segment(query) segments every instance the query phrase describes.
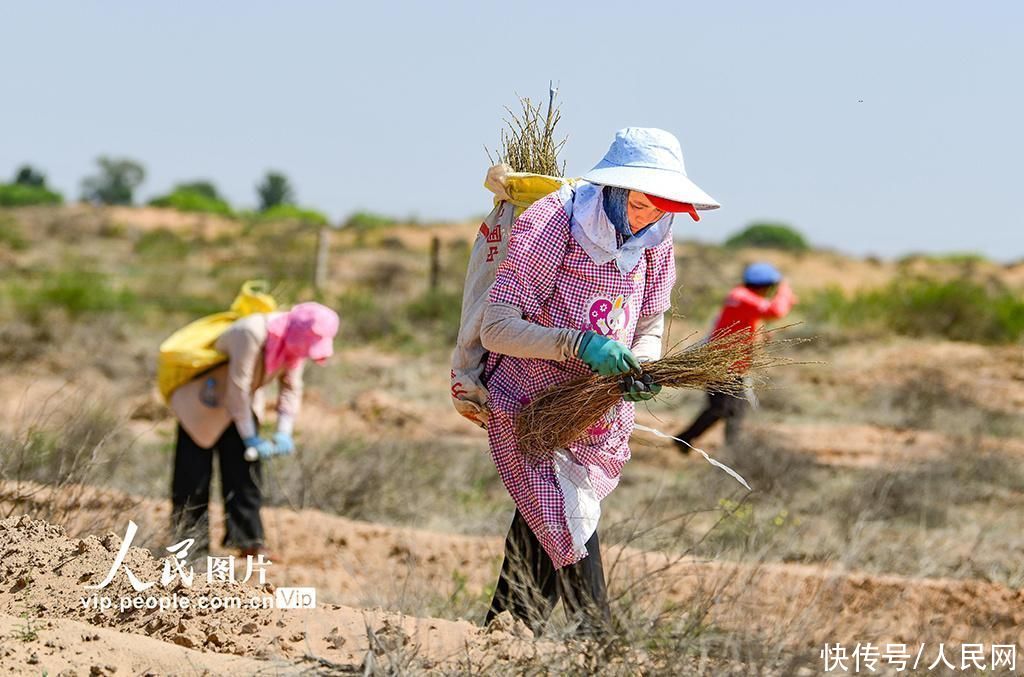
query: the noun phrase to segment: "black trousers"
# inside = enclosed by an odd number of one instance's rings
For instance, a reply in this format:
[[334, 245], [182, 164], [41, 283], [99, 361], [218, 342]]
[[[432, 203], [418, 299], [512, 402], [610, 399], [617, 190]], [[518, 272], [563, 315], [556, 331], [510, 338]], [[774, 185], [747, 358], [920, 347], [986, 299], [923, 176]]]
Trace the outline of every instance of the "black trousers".
[[244, 459], [245, 447], [234, 424], [230, 425], [211, 450], [200, 448], [179, 423], [177, 435], [172, 485], [172, 506], [171, 529], [176, 542], [188, 538], [195, 538], [193, 549], [197, 552], [209, 549], [209, 533], [208, 510], [214, 453], [218, 456], [226, 520], [226, 530], [223, 545], [227, 547], [248, 548], [261, 546], [265, 539], [260, 515], [261, 499], [261, 467], [259, 461], [249, 462]]
[[708, 393], [705, 407], [689, 427], [676, 436], [691, 444], [718, 421], [724, 419], [726, 427], [725, 438], [727, 443], [733, 443], [740, 437], [743, 420], [749, 407], [747, 400], [743, 398], [719, 393]]
[[589, 555], [574, 565], [557, 569], [517, 509], [505, 542], [505, 555], [500, 575], [485, 623], [489, 623], [498, 614], [506, 610], [529, 626], [538, 634], [542, 630], [556, 603], [561, 599], [569, 621], [579, 623], [579, 630], [585, 634], [598, 634], [611, 631], [611, 619], [598, 537], [596, 531], [586, 544]]

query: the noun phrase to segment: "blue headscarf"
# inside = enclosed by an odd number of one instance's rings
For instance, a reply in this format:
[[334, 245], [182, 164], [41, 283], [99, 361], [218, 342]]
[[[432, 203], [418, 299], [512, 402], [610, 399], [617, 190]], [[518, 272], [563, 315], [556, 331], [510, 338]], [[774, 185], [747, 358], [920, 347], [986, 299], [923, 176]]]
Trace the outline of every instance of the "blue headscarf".
[[603, 186], [603, 209], [609, 220], [614, 226], [617, 232], [622, 238], [623, 242], [633, 237], [639, 236], [653, 224], [647, 226], [635, 233], [631, 229], [628, 218], [628, 200], [630, 189], [610, 186]]
[[[659, 220], [634, 234], [629, 231], [627, 211], [628, 190], [580, 181], [576, 186], [566, 184], [557, 193], [566, 215], [570, 218], [570, 233], [597, 266], [614, 260], [620, 272], [625, 275], [634, 268], [646, 249], [657, 246], [671, 236], [673, 213], [666, 214]], [[613, 196], [619, 192], [622, 197], [617, 199]], [[613, 216], [617, 212], [615, 218], [619, 223], [613, 223]], [[618, 206], [607, 207], [617, 202]], [[630, 234], [624, 237], [623, 232]]]
[[629, 239], [633, 234], [628, 221], [628, 202], [629, 190], [624, 188], [609, 186], [603, 186], [603, 209], [609, 220], [615, 228], [617, 233], [625, 239]]

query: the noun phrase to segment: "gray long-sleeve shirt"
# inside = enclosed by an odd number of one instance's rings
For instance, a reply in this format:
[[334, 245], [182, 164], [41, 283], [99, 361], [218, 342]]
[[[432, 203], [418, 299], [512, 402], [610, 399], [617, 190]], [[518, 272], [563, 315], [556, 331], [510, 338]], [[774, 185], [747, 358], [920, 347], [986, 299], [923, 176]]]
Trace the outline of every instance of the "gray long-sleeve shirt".
[[[510, 304], [488, 302], [485, 308], [480, 333], [481, 343], [487, 351], [519, 357], [562, 361], [576, 355], [584, 332], [575, 329], [545, 327], [524, 319], [519, 308]], [[638, 318], [631, 349], [640, 362], [658, 360], [661, 355], [664, 326], [664, 314]]]

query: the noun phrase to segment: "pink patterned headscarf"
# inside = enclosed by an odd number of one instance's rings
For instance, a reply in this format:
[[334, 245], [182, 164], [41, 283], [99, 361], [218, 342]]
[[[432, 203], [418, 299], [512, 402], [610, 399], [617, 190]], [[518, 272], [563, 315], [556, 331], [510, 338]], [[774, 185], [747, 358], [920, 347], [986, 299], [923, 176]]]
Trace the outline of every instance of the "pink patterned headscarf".
[[274, 373], [282, 366], [289, 370], [299, 366], [306, 359], [311, 359], [320, 364], [333, 354], [333, 340], [338, 331], [340, 320], [336, 312], [316, 302], [307, 302], [296, 305], [288, 312], [271, 319], [268, 326], [268, 336], [265, 348], [265, 369], [268, 374]]

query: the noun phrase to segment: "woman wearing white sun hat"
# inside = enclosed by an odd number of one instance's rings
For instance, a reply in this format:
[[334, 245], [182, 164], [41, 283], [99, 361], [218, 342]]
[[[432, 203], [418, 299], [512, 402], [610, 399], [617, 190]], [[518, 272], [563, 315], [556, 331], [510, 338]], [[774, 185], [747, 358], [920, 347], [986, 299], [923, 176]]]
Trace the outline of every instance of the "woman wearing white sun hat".
[[515, 221], [505, 258], [498, 269], [483, 318], [480, 341], [489, 352], [486, 374], [490, 413], [487, 427], [492, 458], [517, 508], [506, 541], [505, 559], [487, 620], [506, 610], [539, 629], [560, 597], [569, 615], [589, 632], [607, 629], [610, 618], [596, 529], [603, 498], [617, 485], [620, 472], [630, 455], [628, 444], [634, 421], [633, 402], [652, 398], [661, 387], [637, 380], [601, 421], [567, 449], [554, 449], [543, 459], [526, 458], [518, 448], [513, 424], [518, 410], [547, 387], [591, 373], [624, 374], [660, 356], [664, 313], [668, 310], [675, 277], [672, 228], [674, 213], [688, 213], [696, 222], [699, 210], [715, 209], [720, 205], [687, 177], [680, 144], [671, 133], [655, 128], [627, 128], [619, 131], [604, 158], [580, 181], [534, 203]]

